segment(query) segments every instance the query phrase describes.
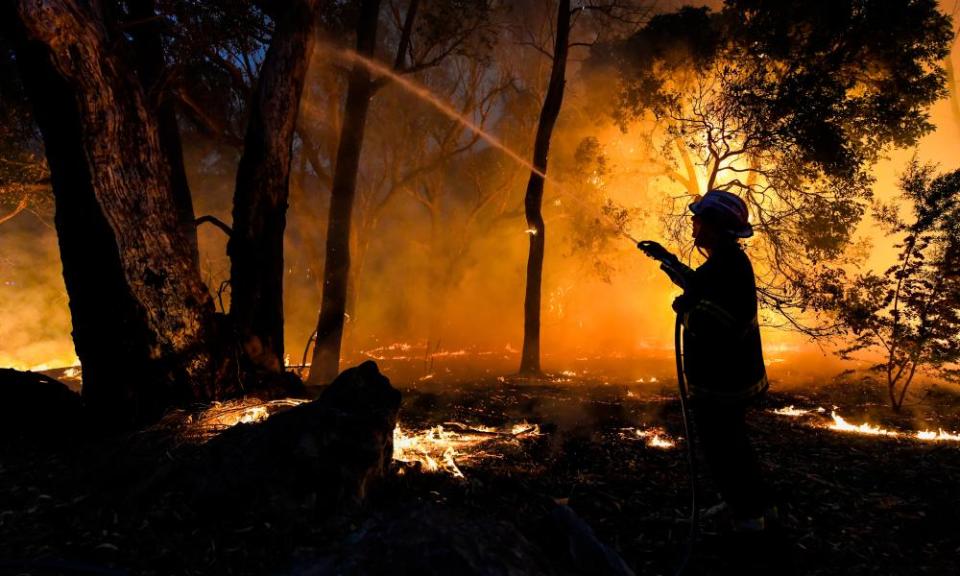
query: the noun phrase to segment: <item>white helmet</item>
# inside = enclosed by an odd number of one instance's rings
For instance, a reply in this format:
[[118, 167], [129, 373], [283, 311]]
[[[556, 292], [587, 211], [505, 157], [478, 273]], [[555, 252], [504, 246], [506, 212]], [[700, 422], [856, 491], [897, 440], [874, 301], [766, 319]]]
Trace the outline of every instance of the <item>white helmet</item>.
[[747, 238], [753, 236], [753, 228], [749, 221], [749, 212], [747, 206], [743, 200], [735, 194], [722, 190], [710, 190], [700, 199], [690, 204], [689, 208], [693, 214], [698, 215], [719, 225], [730, 234], [738, 238]]

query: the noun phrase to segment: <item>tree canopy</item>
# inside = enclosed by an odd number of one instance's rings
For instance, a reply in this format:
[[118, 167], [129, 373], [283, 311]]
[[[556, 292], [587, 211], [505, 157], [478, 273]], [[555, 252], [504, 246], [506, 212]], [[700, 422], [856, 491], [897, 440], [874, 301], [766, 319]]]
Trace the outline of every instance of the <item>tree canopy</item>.
[[[945, 95], [943, 62], [953, 37], [950, 18], [939, 11], [935, 0], [875, 0], [803, 1], [727, 0], [719, 11], [689, 7], [657, 16], [626, 40], [595, 50], [591, 62], [594, 71], [616, 69], [619, 83], [613, 115], [624, 130], [638, 126], [649, 133], [649, 161], [663, 175], [684, 186], [690, 196], [716, 187], [738, 193], [748, 202], [760, 238], [755, 247], [764, 254], [760, 288], [769, 303], [784, 310], [802, 306], [808, 301], [802, 288], [808, 270], [841, 257], [871, 197], [871, 166], [892, 147], [909, 147], [932, 129], [927, 107]], [[667, 217], [676, 232], [690, 198], [679, 198]]]

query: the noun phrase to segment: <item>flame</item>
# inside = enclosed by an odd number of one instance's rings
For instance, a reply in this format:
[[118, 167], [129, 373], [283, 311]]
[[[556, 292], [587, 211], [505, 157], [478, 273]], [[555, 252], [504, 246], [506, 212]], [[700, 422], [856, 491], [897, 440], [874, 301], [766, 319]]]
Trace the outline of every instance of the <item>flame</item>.
[[206, 409], [198, 413], [188, 413], [182, 410], [174, 410], [162, 419], [158, 426], [179, 429], [182, 437], [187, 440], [205, 441], [222, 432], [239, 424], [250, 424], [264, 421], [273, 414], [307, 402], [309, 400], [293, 398], [284, 398], [267, 401], [256, 399], [244, 399], [213, 403]]
[[960, 434], [945, 432], [942, 428], [935, 432], [931, 430], [923, 430], [911, 432], [903, 432], [886, 429], [868, 423], [864, 423], [857, 426], [849, 423], [835, 412], [831, 413], [834, 423], [828, 428], [846, 432], [853, 432], [868, 435], [911, 438], [923, 441], [935, 441], [933, 442], [945, 441], [960, 442]]
[[268, 401], [252, 400], [244, 400], [231, 402], [215, 403], [200, 415], [197, 421], [202, 428], [213, 430], [228, 428], [240, 424], [247, 424], [261, 422], [277, 411], [299, 405], [308, 401], [303, 399], [286, 398]]
[[834, 411], [830, 413], [834, 423], [829, 426], [830, 429], [847, 432], [853, 432], [868, 435], [877, 435], [894, 437], [899, 436], [898, 432], [886, 429], [867, 423], [860, 424], [859, 426], [852, 425]]
[[467, 461], [495, 457], [494, 453], [489, 452], [483, 449], [498, 442], [513, 442], [541, 435], [539, 425], [520, 422], [501, 430], [491, 427], [450, 422], [445, 424], [418, 431], [405, 430], [399, 423], [394, 430], [394, 460], [410, 463], [418, 462], [422, 469], [428, 472], [446, 473], [456, 478], [466, 478], [457, 462], [463, 463]]
[[676, 447], [676, 441], [669, 436], [663, 428], [657, 427], [644, 428], [646, 429], [632, 428], [627, 428], [620, 434], [621, 438], [628, 439], [643, 439], [648, 447], [660, 449], [670, 449]]
[[804, 409], [800, 409], [796, 408], [792, 405], [789, 406], [773, 410], [773, 413], [783, 416], [793, 417], [797, 417], [805, 415], [811, 412], [810, 410]]
[[[931, 442], [960, 442], [960, 433], [944, 431], [941, 427], [935, 431], [926, 429], [915, 431], [901, 431], [884, 428], [867, 422], [857, 425], [852, 424], [833, 410], [831, 414], [831, 420], [825, 424], [812, 422], [811, 427], [823, 428], [846, 433], [854, 433], [863, 435], [910, 439]], [[788, 417], [798, 417], [827, 412], [824, 408], [819, 407], [814, 410], [799, 408], [791, 405], [770, 411], [778, 415]]]
[[663, 437], [655, 434], [648, 439], [647, 445], [651, 447], [658, 448], [667, 449], [675, 447], [675, 442], [668, 438]]
[[361, 355], [380, 361], [400, 361], [419, 360], [435, 358], [465, 357], [470, 356], [493, 356], [501, 352], [490, 350], [469, 350], [465, 349], [449, 350], [435, 350], [431, 351], [428, 342], [424, 341], [419, 343], [413, 344], [406, 342], [400, 342], [359, 351]]
[[938, 429], [938, 431], [934, 432], [930, 430], [925, 430], [916, 432], [916, 437], [921, 440], [930, 441], [951, 441], [960, 442], [960, 434], [946, 432], [942, 429]]

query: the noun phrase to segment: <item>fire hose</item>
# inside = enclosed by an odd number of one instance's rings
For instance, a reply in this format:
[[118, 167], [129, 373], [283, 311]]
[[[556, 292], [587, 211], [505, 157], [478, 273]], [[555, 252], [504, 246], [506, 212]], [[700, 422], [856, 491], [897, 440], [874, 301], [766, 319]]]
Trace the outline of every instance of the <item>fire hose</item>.
[[[687, 440], [686, 447], [690, 496], [690, 507], [689, 528], [684, 555], [675, 573], [678, 576], [685, 573], [693, 556], [698, 532], [699, 516], [697, 492], [697, 475], [695, 449], [690, 416], [688, 395], [684, 372], [682, 342], [682, 333], [683, 327], [682, 314], [677, 312], [674, 329], [674, 343], [678, 388], [684, 434]], [[636, 246], [646, 255], [659, 262], [661, 268], [675, 284], [686, 290], [692, 270], [680, 262], [678, 258], [654, 241], [639, 241]]]

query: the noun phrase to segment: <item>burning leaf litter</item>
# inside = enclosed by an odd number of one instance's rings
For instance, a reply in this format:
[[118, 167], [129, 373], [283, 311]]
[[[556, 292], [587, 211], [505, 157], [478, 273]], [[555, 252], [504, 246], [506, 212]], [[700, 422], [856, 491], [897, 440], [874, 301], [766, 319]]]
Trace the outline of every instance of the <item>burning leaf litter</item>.
[[497, 457], [495, 453], [487, 450], [497, 444], [507, 442], [513, 443], [541, 435], [539, 425], [523, 422], [501, 429], [485, 426], [473, 426], [455, 422], [449, 422], [422, 430], [406, 430], [398, 424], [394, 431], [394, 460], [409, 463], [419, 463], [423, 471], [446, 473], [458, 478], [465, 477], [458, 463]]
[[[831, 414], [831, 419], [822, 423], [812, 425], [813, 427], [824, 428], [840, 432], [853, 433], [864, 435], [938, 442], [960, 442], [960, 435], [956, 432], [947, 432], [940, 428], [936, 431], [930, 430], [908, 431], [901, 431], [889, 429], [866, 422], [859, 424], [852, 424], [833, 410]], [[821, 407], [814, 409], [802, 409], [790, 405], [770, 411], [775, 414], [787, 417], [800, 417], [826, 413], [825, 409]]]
[[[399, 423], [394, 430], [394, 460], [407, 463], [419, 463], [423, 471], [449, 474], [458, 478], [465, 477], [458, 463], [501, 457], [493, 448], [504, 443], [515, 443], [542, 435], [538, 424], [531, 424], [524, 421], [501, 428], [452, 422], [419, 430], [404, 429]], [[287, 398], [267, 401], [247, 399], [214, 404], [204, 411], [184, 417], [183, 411], [170, 414], [161, 425], [184, 427], [182, 436], [188, 439], [204, 441], [233, 426], [264, 421], [273, 414], [307, 402], [302, 399]]]
[[181, 410], [171, 412], [157, 425], [161, 427], [181, 428], [181, 436], [188, 440], [205, 441], [225, 430], [240, 424], [249, 424], [263, 421], [273, 414], [307, 402], [308, 400], [293, 398], [284, 398], [266, 401], [258, 399], [245, 399], [214, 403], [205, 410], [195, 413], [186, 413]]
[[677, 441], [670, 437], [663, 428], [657, 427], [644, 428], [646, 429], [636, 428], [625, 428], [620, 433], [620, 438], [628, 440], [642, 439], [648, 447], [662, 449], [671, 449], [675, 447]]
[[779, 408], [772, 411], [775, 414], [783, 416], [792, 417], [796, 417], [803, 416], [809, 414], [812, 410], [804, 409], [799, 409], [791, 405], [785, 407]]
[[865, 423], [858, 425], [854, 425], [849, 423], [835, 412], [831, 412], [833, 423], [828, 427], [833, 430], [847, 432], [851, 432], [868, 435], [872, 435], [896, 437], [900, 435], [898, 432], [882, 428], [878, 426]]

